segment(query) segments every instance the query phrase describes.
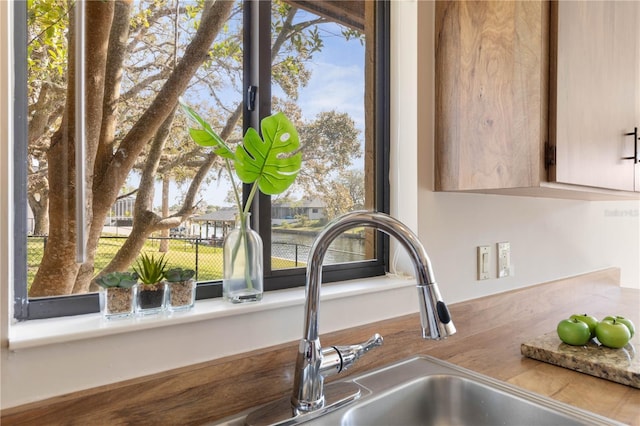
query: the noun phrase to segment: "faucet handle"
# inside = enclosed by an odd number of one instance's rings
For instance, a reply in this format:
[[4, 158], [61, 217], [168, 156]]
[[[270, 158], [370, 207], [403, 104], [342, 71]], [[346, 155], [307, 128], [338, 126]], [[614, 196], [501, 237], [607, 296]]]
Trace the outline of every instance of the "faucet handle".
[[338, 352], [342, 361], [340, 371], [345, 370], [352, 365], [362, 356], [370, 350], [383, 344], [383, 339], [380, 334], [376, 333], [367, 341], [361, 344], [342, 346], [336, 346], [332, 347]]

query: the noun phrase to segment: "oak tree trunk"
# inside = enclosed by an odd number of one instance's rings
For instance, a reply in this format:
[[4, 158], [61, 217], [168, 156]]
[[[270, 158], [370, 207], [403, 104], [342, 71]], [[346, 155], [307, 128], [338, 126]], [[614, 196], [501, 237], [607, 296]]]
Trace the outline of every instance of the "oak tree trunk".
[[[76, 260], [76, 171], [75, 160], [76, 144], [82, 142], [75, 139], [76, 117], [75, 118], [76, 93], [75, 89], [76, 71], [75, 63], [76, 29], [71, 24], [69, 34], [68, 80], [65, 109], [60, 127], [52, 137], [51, 146], [47, 154], [48, 165], [50, 225], [48, 243], [45, 249], [42, 260], [28, 294], [33, 297], [58, 295], [71, 293], [80, 267]], [[113, 15], [113, 3], [99, 2], [86, 2], [86, 25], [88, 29], [85, 39], [85, 45], [87, 54], [86, 67], [85, 119], [86, 137], [85, 146], [87, 162], [87, 185], [90, 189], [92, 157], [98, 143], [98, 137], [102, 110], [100, 106], [104, 89], [104, 64], [106, 60], [108, 35]], [[92, 199], [90, 191], [86, 191], [88, 206]], [[74, 20], [76, 8], [71, 10], [70, 23]], [[87, 208], [87, 220], [91, 224], [91, 212]]]
[[[85, 42], [87, 54], [86, 71], [86, 87], [87, 171], [89, 192], [87, 201], [89, 224], [86, 261], [80, 268], [75, 259], [75, 167], [73, 159], [75, 154], [74, 125], [75, 92], [73, 83], [68, 85], [66, 104], [61, 126], [54, 135], [48, 155], [50, 190], [50, 237], [39, 269], [30, 290], [30, 296], [44, 296], [86, 292], [94, 273], [94, 257], [104, 222], [138, 156], [174, 108], [191, 78], [207, 56], [208, 49], [230, 13], [233, 1], [206, 2], [199, 28], [179, 63], [149, 107], [120, 143], [117, 150], [113, 151], [113, 130], [105, 127], [115, 126], [115, 120], [111, 120], [114, 95], [120, 88], [111, 76], [122, 70], [122, 59], [117, 57], [121, 47], [121, 21], [113, 19], [115, 9], [130, 3], [86, 2], [87, 35]], [[68, 70], [69, 81], [73, 82], [75, 77], [74, 56], [74, 29], [71, 25]], [[140, 231], [140, 240], [146, 238], [147, 231]], [[132, 241], [129, 246], [138, 247], [142, 242]], [[145, 218], [136, 218], [144, 226]]]

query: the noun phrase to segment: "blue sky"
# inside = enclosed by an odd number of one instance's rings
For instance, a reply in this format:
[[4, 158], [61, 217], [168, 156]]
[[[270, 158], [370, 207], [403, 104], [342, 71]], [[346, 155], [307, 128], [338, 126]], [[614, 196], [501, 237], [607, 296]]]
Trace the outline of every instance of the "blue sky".
[[[336, 108], [341, 112], [346, 112], [354, 119], [358, 128], [362, 129], [364, 125], [364, 64], [364, 48], [358, 40], [353, 39], [347, 42], [339, 35], [325, 37], [324, 42], [325, 46], [323, 50], [315, 55], [313, 64], [309, 64], [312, 71], [312, 78], [307, 86], [300, 91], [299, 103], [307, 119], [311, 119], [319, 112]], [[329, 31], [333, 34], [339, 34], [337, 29]], [[363, 84], [353, 84], [359, 81]]]
[[[332, 24], [320, 32], [324, 42], [324, 50], [315, 53], [313, 63], [308, 64], [312, 76], [307, 86], [300, 90], [298, 101], [305, 120], [312, 120], [318, 113], [335, 109], [339, 112], [347, 112], [355, 122], [357, 127], [361, 132], [360, 138], [363, 142], [364, 135], [364, 47], [359, 40], [352, 39], [346, 43], [337, 26]], [[224, 201], [228, 190], [215, 182], [200, 193], [208, 205], [227, 205]], [[180, 190], [177, 185], [172, 184], [170, 190], [170, 198], [178, 198]], [[161, 203], [161, 189], [157, 185], [154, 201], [154, 205], [159, 207]], [[363, 167], [363, 159], [357, 159], [353, 162], [356, 167]]]

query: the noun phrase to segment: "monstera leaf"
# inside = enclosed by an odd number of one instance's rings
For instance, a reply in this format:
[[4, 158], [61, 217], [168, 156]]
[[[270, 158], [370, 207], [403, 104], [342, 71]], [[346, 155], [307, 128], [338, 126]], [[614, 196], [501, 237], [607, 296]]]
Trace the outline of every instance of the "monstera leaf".
[[[295, 180], [301, 168], [302, 157], [299, 151], [300, 143], [296, 129], [283, 113], [277, 113], [261, 120], [262, 139], [254, 128], [249, 128], [245, 134], [242, 144], [233, 151], [200, 115], [181, 100], [182, 109], [191, 120], [198, 124], [199, 128], [190, 128], [189, 133], [194, 142], [202, 146], [213, 147], [215, 153], [223, 157], [225, 161], [225, 166], [229, 174], [237, 205], [241, 224], [240, 230], [243, 234], [247, 231], [245, 225], [252, 202], [258, 189], [269, 196], [283, 193]], [[232, 162], [238, 177], [244, 184], [251, 184], [251, 188], [243, 209], [240, 195], [237, 189], [231, 170]], [[245, 262], [246, 266], [251, 262], [246, 236], [238, 239], [231, 252], [231, 258], [234, 263], [242, 243], [246, 247], [243, 251], [246, 257]], [[246, 288], [254, 288], [249, 268], [245, 268]]]
[[297, 151], [300, 145], [298, 133], [293, 125], [284, 114], [279, 112], [262, 120], [261, 126], [263, 141], [255, 129], [249, 128], [245, 135], [243, 145], [237, 148], [234, 163], [237, 175], [246, 184], [257, 183], [261, 192], [268, 195], [273, 195], [282, 193], [294, 182], [300, 169], [302, 160], [301, 154]]

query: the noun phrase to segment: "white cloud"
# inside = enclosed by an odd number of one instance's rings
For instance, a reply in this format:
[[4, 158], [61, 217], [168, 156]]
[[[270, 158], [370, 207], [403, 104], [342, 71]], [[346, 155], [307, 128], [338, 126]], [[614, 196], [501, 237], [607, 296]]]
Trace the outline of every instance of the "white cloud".
[[355, 122], [357, 127], [362, 129], [364, 125], [364, 74], [362, 68], [355, 65], [344, 66], [322, 62], [315, 62], [312, 68], [312, 77], [308, 85], [300, 91], [299, 104], [306, 119], [313, 119], [319, 112], [333, 110], [340, 112], [348, 113]]

